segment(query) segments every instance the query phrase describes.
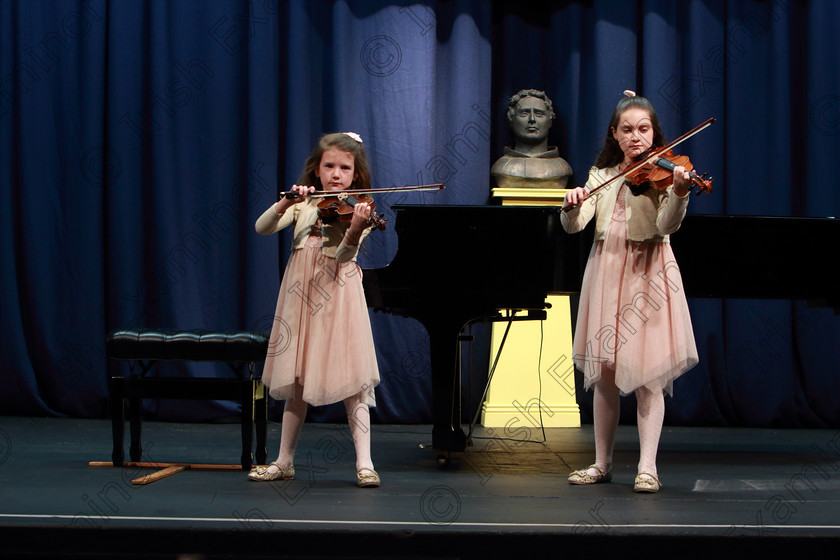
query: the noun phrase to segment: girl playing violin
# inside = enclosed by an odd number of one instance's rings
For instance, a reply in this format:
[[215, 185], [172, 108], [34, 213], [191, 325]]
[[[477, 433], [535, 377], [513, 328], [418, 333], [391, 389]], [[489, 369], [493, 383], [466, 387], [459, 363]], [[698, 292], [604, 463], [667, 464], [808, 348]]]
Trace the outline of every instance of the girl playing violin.
[[689, 174], [681, 165], [673, 168], [673, 184], [665, 189], [630, 190], [624, 180], [614, 182], [588, 196], [590, 191], [620, 174], [650, 147], [660, 147], [665, 144], [656, 113], [648, 100], [627, 91], [612, 115], [602, 151], [591, 170], [585, 187], [572, 189], [566, 196], [567, 204], [575, 206], [560, 215], [563, 226], [568, 233], [579, 232], [595, 216], [595, 240], [585, 269], [573, 345], [574, 363], [583, 371], [585, 390], [594, 386], [593, 407], [596, 462], [587, 468], [572, 472], [568, 479], [571, 484], [590, 484], [610, 481], [615, 435], [619, 419], [620, 396], [636, 393], [640, 456], [634, 490], [638, 492], [657, 492], [661, 487], [655, 462], [664, 416], [664, 392], [672, 394], [673, 380], [697, 364], [698, 359], [689, 312], [680, 275], [668, 237], [678, 229], [686, 212], [690, 182]]
[[303, 173], [291, 190], [294, 198], [284, 197], [266, 210], [256, 221], [255, 230], [262, 235], [272, 234], [294, 224], [293, 252], [289, 259], [282, 281], [262, 378], [273, 398], [285, 401], [278, 458], [268, 466], [258, 466], [249, 473], [249, 479], [257, 481], [294, 479], [294, 453], [309, 404], [323, 405], [343, 400], [356, 453], [357, 483], [359, 487], [378, 487], [381, 480], [373, 465], [370, 448], [370, 406], [375, 406], [374, 388], [379, 382], [379, 374], [360, 270], [355, 261], [362, 241], [370, 231], [371, 207], [366, 203], [355, 204], [350, 221], [323, 223], [319, 216], [318, 199], [306, 196], [317, 188], [327, 191], [371, 188], [370, 173], [361, 138], [354, 133], [334, 133], [323, 136], [306, 161]]

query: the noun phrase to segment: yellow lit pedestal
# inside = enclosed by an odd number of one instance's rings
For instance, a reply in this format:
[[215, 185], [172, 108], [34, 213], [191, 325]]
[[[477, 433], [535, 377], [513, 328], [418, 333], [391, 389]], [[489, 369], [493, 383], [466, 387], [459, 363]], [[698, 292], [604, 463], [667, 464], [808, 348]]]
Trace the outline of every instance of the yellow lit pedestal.
[[[572, 355], [572, 329], [569, 296], [549, 294], [547, 301], [551, 306], [544, 321], [530, 320], [512, 322], [503, 349], [495, 368], [482, 409], [482, 424], [486, 427], [506, 427], [512, 429], [547, 427], [580, 427], [579, 408], [576, 401]], [[567, 189], [497, 188], [492, 190], [493, 196], [501, 199], [503, 205], [535, 206], [562, 206]], [[508, 325], [504, 322], [493, 324], [491, 359], [491, 368]]]

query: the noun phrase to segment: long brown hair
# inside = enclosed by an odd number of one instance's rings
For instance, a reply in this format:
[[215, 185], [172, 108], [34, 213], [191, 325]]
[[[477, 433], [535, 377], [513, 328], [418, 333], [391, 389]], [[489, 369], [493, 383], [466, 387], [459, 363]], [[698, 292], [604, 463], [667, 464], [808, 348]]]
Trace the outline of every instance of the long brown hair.
[[602, 150], [595, 162], [594, 166], [600, 169], [613, 167], [621, 163], [624, 159], [624, 154], [618, 143], [613, 136], [613, 130], [618, 128], [621, 115], [629, 108], [639, 108], [649, 113], [654, 133], [652, 147], [659, 147], [664, 146], [666, 142], [655, 110], [649, 100], [640, 96], [622, 98], [617, 105], [607, 128], [605, 142]]
[[344, 133], [330, 133], [322, 136], [317, 144], [305, 162], [304, 168], [297, 182], [299, 185], [314, 186], [319, 189], [323, 186], [315, 173], [319, 168], [323, 154], [327, 150], [333, 148], [352, 154], [354, 158], [354, 177], [350, 188], [359, 189], [371, 189], [370, 169], [362, 143]]

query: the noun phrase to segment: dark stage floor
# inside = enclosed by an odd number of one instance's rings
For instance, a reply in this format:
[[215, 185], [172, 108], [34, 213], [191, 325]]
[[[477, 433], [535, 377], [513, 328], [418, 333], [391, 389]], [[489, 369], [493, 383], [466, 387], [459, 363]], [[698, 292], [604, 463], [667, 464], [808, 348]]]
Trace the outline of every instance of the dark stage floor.
[[[268, 558], [525, 558], [549, 552], [555, 557], [571, 553], [587, 559], [603, 553], [650, 558], [676, 554], [681, 558], [740, 557], [771, 553], [836, 553], [840, 548], [840, 431], [665, 428], [658, 461], [663, 487], [659, 494], [642, 495], [631, 492], [638, 452], [635, 426], [620, 427], [613, 483], [586, 487], [567, 485], [567, 472], [592, 462], [592, 427], [547, 429], [544, 443], [540, 429], [521, 429], [505, 440], [501, 430], [478, 428], [473, 447], [444, 469], [438, 466], [434, 452], [421, 445], [430, 442], [430, 427], [379, 425], [373, 427], [374, 457], [384, 485], [377, 489], [359, 489], [354, 486], [353, 450], [346, 425], [306, 424], [298, 451], [296, 481], [255, 484], [242, 471], [188, 470], [141, 487], [130, 481], [154, 470], [89, 466], [89, 461], [111, 461], [111, 429], [109, 420], [90, 420], [0, 417], [0, 558]], [[239, 424], [144, 424], [144, 461], [237, 464], [240, 451]], [[269, 457], [275, 456], [280, 425], [269, 426]]]

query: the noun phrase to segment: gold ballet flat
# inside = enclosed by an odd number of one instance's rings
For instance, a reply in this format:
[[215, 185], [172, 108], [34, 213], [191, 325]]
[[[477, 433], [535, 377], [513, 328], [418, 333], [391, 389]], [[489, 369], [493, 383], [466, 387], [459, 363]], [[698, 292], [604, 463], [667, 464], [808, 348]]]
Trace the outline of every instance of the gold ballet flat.
[[[257, 481], [290, 480], [294, 479], [295, 475], [295, 469], [293, 464], [282, 466], [275, 462], [271, 462], [268, 466], [256, 466], [249, 472], [248, 477], [250, 480]], [[271, 471], [270, 469], [273, 465], [277, 470]]]
[[380, 478], [377, 472], [368, 468], [362, 468], [357, 473], [357, 484], [359, 488], [380, 487]]
[[654, 493], [659, 491], [661, 487], [661, 484], [657, 477], [649, 473], [642, 472], [637, 475], [634, 482], [634, 491], [642, 493]]
[[[569, 475], [568, 480], [570, 484], [579, 485], [584, 485], [600, 483], [606, 483], [612, 481], [612, 475], [610, 472], [606, 472], [596, 465], [594, 464], [586, 468], [574, 471]], [[591, 468], [598, 472], [594, 476], [588, 472]]]

